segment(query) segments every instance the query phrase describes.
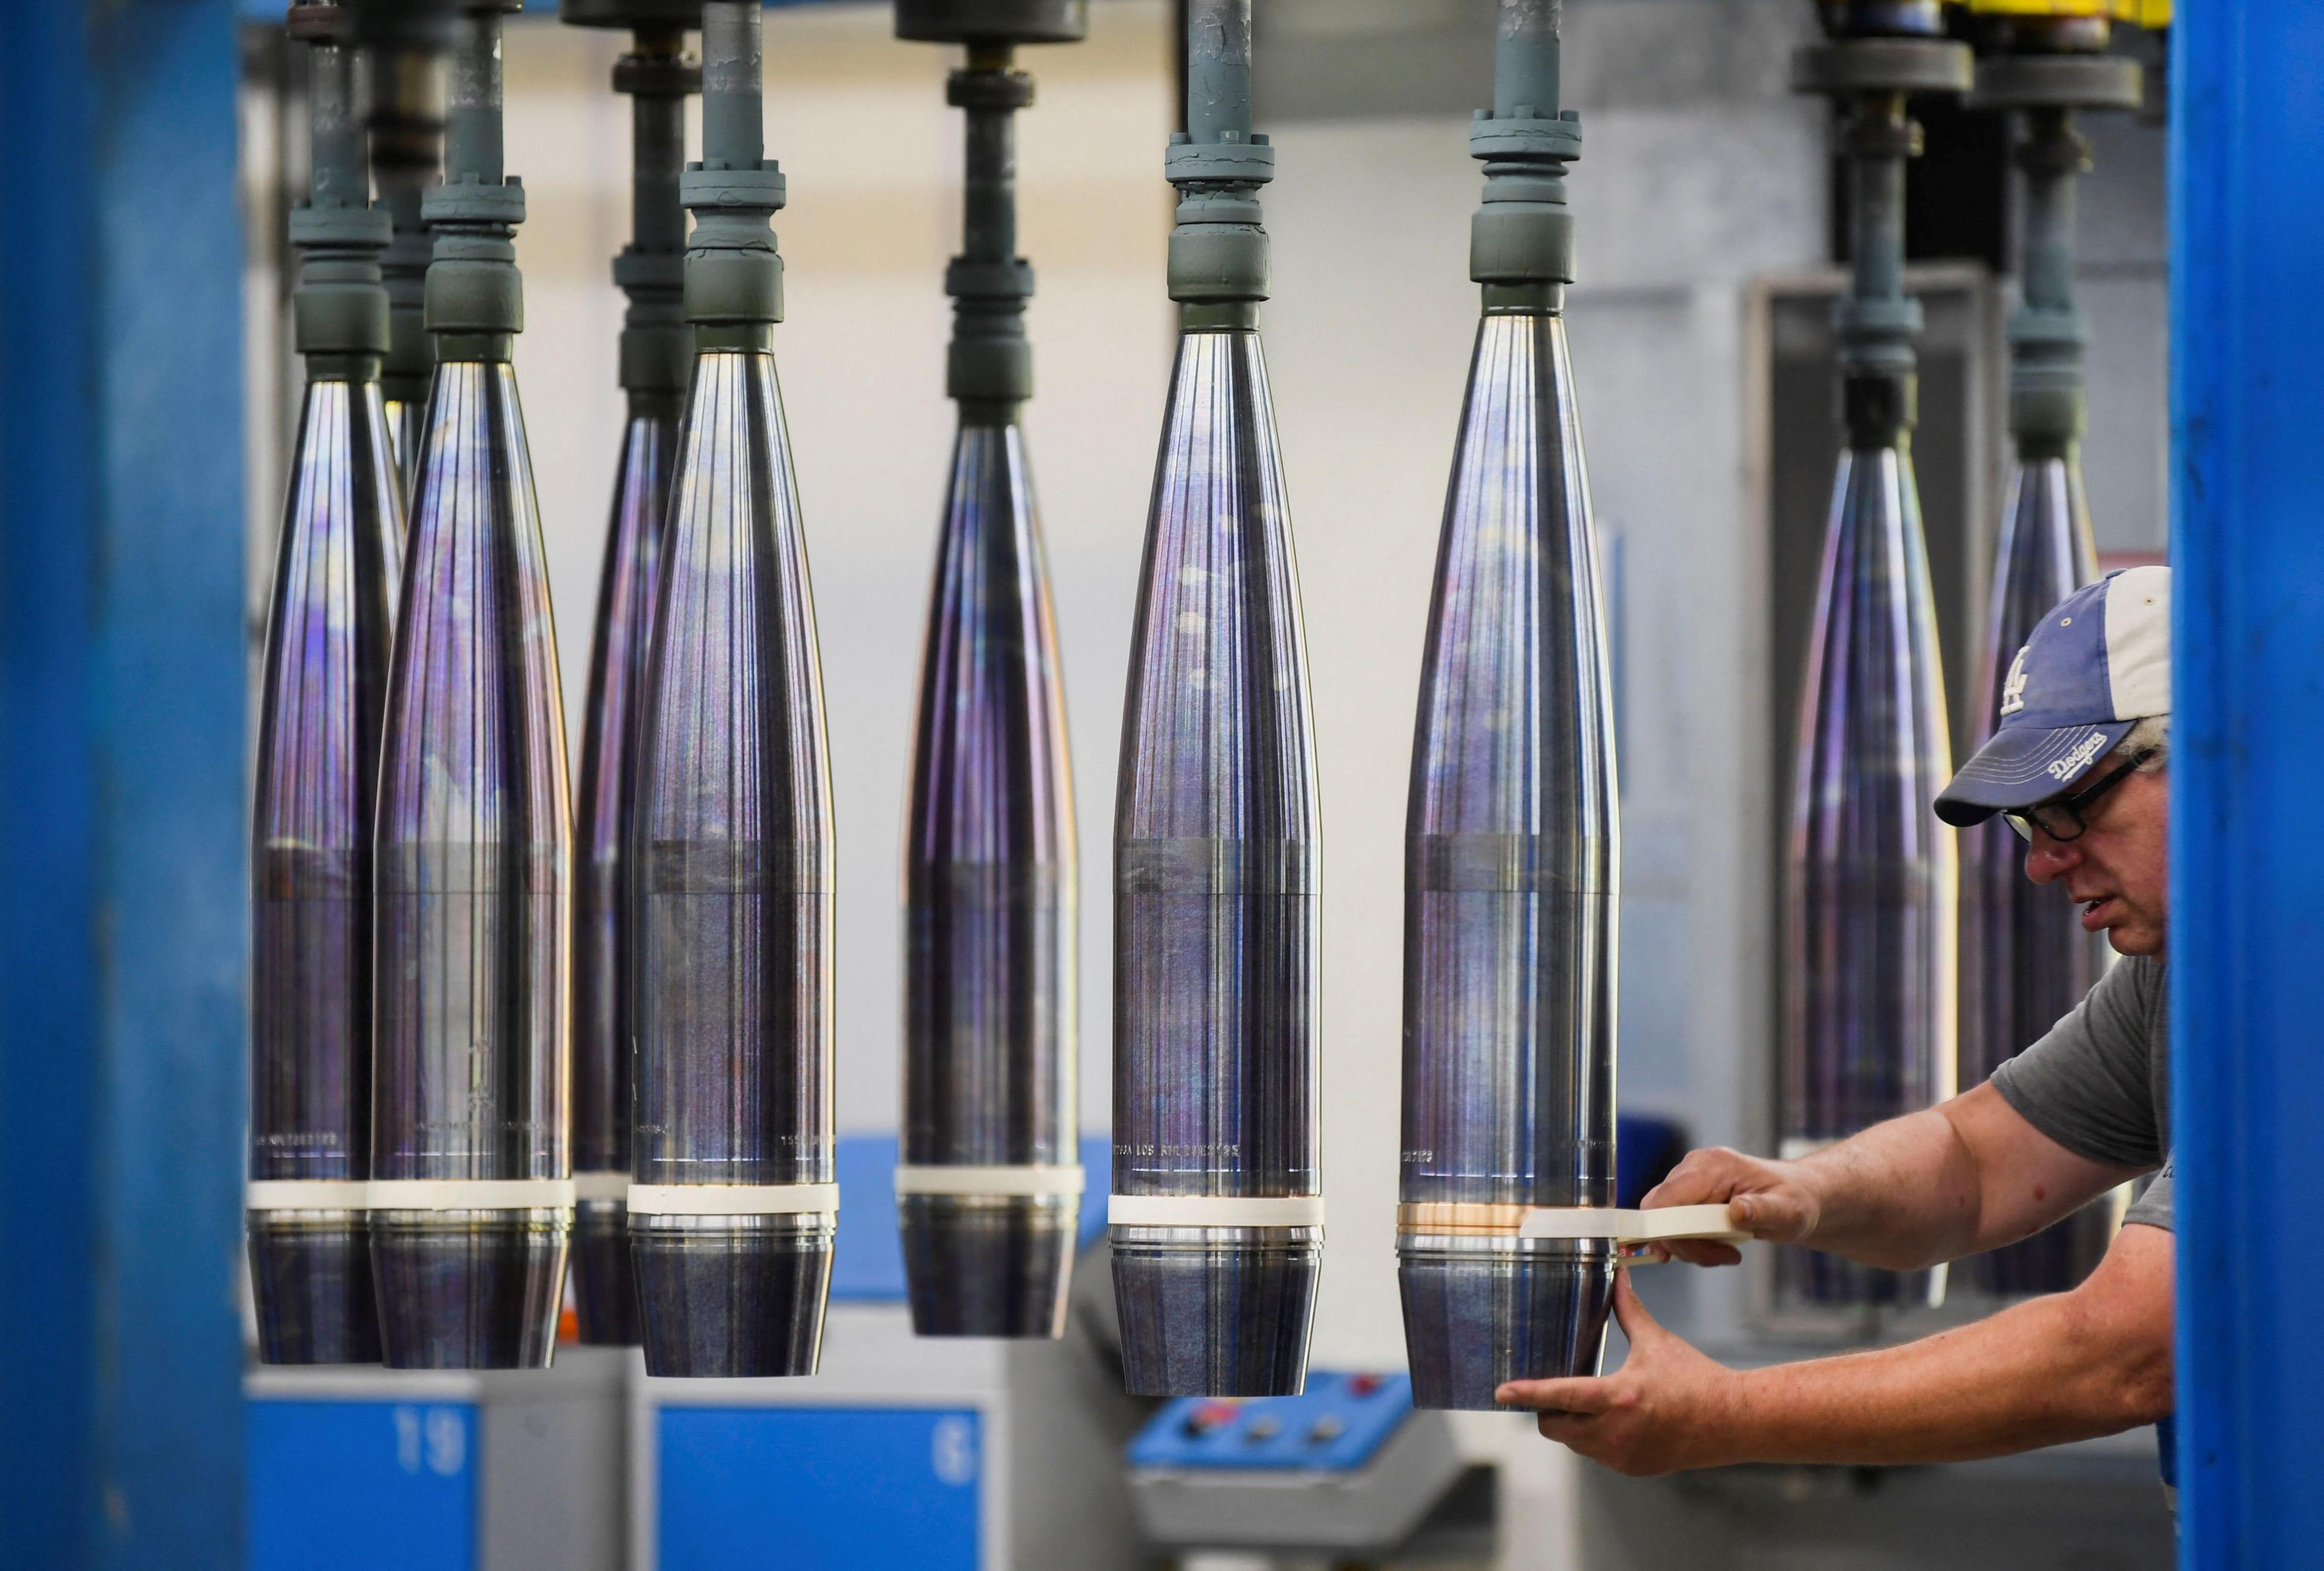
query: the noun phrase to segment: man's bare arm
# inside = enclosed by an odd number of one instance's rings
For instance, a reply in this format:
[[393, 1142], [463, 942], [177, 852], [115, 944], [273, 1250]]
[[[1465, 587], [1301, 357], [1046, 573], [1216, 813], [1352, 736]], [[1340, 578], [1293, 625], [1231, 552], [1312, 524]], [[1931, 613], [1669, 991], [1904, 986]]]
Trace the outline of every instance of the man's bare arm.
[[1720, 1366], [1651, 1321], [1625, 1279], [1617, 1301], [1632, 1348], [1623, 1368], [1603, 1378], [1518, 1382], [1502, 1388], [1501, 1400], [1542, 1410], [1541, 1432], [1616, 1470], [1638, 1475], [1746, 1462], [1896, 1465], [1972, 1459], [2116, 1432], [2158, 1419], [2172, 1407], [2172, 1236], [2157, 1227], [2126, 1226], [2098, 1270], [2077, 1290], [2024, 1302], [1978, 1323], [1903, 1346], [1746, 1372]]
[[[1913, 1271], [2021, 1239], [2135, 1175], [2137, 1169], [2110, 1166], [2076, 1155], [2036, 1130], [1987, 1084], [1927, 1111], [1884, 1123], [1796, 1162], [1769, 1161], [1720, 1148], [1693, 1151], [1644, 1199], [1646, 1206], [1728, 1202], [1735, 1224], [1766, 1241], [1803, 1243], [1883, 1269]], [[1740, 1255], [1729, 1246], [1701, 1243], [1672, 1245], [1671, 1253], [1700, 1264], [1733, 1263]]]
[[1768, 1460], [1882, 1463], [1961, 1461], [2117, 1432], [2158, 1419], [2172, 1408], [2172, 1234], [2160, 1228], [2126, 1226], [2090, 1279], [2073, 1291], [2030, 1299], [1978, 1322], [1895, 1348], [1747, 1372], [1739, 1393], [1744, 1428], [1757, 1428]]

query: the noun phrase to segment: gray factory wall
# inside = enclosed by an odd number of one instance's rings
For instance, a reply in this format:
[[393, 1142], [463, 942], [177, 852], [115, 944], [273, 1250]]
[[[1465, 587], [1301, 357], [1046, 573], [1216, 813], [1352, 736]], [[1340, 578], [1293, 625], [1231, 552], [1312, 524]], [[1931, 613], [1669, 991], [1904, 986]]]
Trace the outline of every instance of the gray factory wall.
[[2094, 148], [2095, 169], [2083, 180], [2080, 196], [2081, 247], [2077, 287], [2092, 330], [2089, 354], [2090, 422], [2085, 468], [2100, 552], [2162, 553], [2167, 539], [2168, 393], [2167, 223], [2163, 128], [2159, 121], [2090, 116], [2084, 128]]

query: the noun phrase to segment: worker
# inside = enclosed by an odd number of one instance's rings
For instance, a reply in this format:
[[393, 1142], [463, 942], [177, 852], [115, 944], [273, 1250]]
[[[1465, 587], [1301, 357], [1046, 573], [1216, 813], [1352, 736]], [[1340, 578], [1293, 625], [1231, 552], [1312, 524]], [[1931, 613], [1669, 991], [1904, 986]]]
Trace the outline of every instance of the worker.
[[[2173, 1295], [2166, 989], [2169, 570], [2151, 566], [2113, 573], [2055, 606], [2021, 650], [2006, 678], [1997, 729], [1935, 800], [1939, 818], [1965, 827], [2001, 812], [2026, 840], [2025, 873], [2038, 883], [2062, 883], [2088, 931], [2103, 931], [2120, 956], [2075, 1010], [1981, 1085], [1936, 1107], [1881, 1123], [1796, 1161], [1770, 1160], [1724, 1149], [1693, 1151], [1643, 1200], [1646, 1207], [1726, 1202], [1731, 1226], [1762, 1241], [1821, 1249], [1874, 1268], [1911, 1271], [2015, 1243], [2128, 1180], [2154, 1172], [2098, 1268], [2074, 1290], [2021, 1302], [1978, 1322], [1900, 1345], [1747, 1371], [1723, 1367], [1656, 1324], [1621, 1271], [1613, 1308], [1630, 1345], [1623, 1366], [1605, 1377], [1510, 1382], [1497, 1393], [1503, 1403], [1538, 1410], [1542, 1434], [1632, 1476], [1739, 1463], [1900, 1465], [1979, 1458], [2162, 1424], [2165, 1484], [2170, 1482]], [[1667, 1253], [1706, 1266], [1739, 1261], [1729, 1244], [1673, 1243]]]

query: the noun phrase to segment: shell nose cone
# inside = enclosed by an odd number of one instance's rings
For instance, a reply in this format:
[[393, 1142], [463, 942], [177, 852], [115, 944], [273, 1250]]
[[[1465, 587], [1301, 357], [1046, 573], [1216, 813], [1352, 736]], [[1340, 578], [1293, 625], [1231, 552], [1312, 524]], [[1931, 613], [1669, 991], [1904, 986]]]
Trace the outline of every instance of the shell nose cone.
[[1247, 1397], [1297, 1394], [1303, 1390], [1321, 1257], [1320, 1229], [1161, 1229], [1115, 1227], [1111, 1235], [1114, 1284], [1126, 1390], [1130, 1395]]
[[[962, 426], [937, 559], [923, 661], [905, 855], [904, 1162], [917, 1167], [1051, 1166], [1072, 1150], [1077, 1039], [1074, 1012], [1077, 875], [1062, 682], [1028, 468], [1019, 428]], [[915, 1330], [921, 1335], [1044, 1338], [1060, 1335], [1078, 1213], [1069, 1196], [906, 1194], [899, 1223]]]
[[378, 1363], [382, 1357], [367, 1224], [361, 1214], [346, 1214], [326, 1219], [294, 1219], [277, 1214], [250, 1218], [248, 1246], [261, 1361], [271, 1365], [364, 1364]]
[[[383, 738], [374, 855], [373, 1178], [408, 1182], [561, 1180], [570, 1174], [566, 1067], [571, 815], [545, 553], [514, 374], [505, 363], [446, 362], [434, 381]], [[571, 1215], [563, 1207], [374, 1210], [370, 1220], [385, 1363], [401, 1368], [538, 1368], [549, 1364], [563, 1286]]]
[[[1318, 1195], [1315, 1022], [1317, 806], [1305, 652], [1291, 532], [1261, 348], [1255, 332], [1200, 330], [1183, 334], [1157, 475], [1135, 635], [1115, 829], [1115, 1195], [1233, 1199]], [[1320, 1228], [1115, 1226], [1113, 1271], [1128, 1391], [1141, 1395], [1260, 1395], [1300, 1391], [1320, 1261]]]
[[1493, 1393], [1506, 1381], [1597, 1374], [1612, 1300], [1615, 1267], [1611, 1247], [1553, 1253], [1523, 1252], [1506, 1247], [1469, 1252], [1446, 1240], [1442, 1246], [1407, 1243], [1399, 1245], [1398, 1279], [1416, 1406], [1431, 1409], [1499, 1410]]
[[[657, 1376], [752, 1378], [812, 1375], [817, 1369], [835, 1238], [829, 1223], [784, 1218], [692, 1218], [633, 1216], [632, 1229], [647, 1373]], [[777, 1225], [747, 1225], [763, 1220]]]
[[1612, 1251], [1522, 1243], [1515, 1235], [1523, 1208], [1613, 1203], [1620, 836], [1606, 624], [1572, 377], [1560, 318], [1534, 312], [1487, 315], [1480, 328], [1445, 513], [1416, 735], [1406, 856], [1401, 1199], [1408, 1206], [1499, 1213], [1508, 1234], [1412, 1231], [1399, 1237], [1399, 1285], [1416, 1403], [1427, 1408], [1489, 1409], [1503, 1380], [1595, 1372], [1611, 1298]]
[[582, 1201], [576, 1207], [572, 1243], [572, 1265], [579, 1341], [587, 1345], [612, 1346], [636, 1345], [640, 1340], [636, 1283], [632, 1263], [626, 1206], [618, 1201]]
[[[1934, 605], [1910, 450], [1898, 446], [1844, 452], [1834, 487], [1817, 616], [1801, 694], [1802, 725], [1785, 867], [1784, 1089], [1780, 1132], [1786, 1150], [1800, 1152], [1945, 1099], [1956, 1079], [1959, 920], [1956, 836], [1927, 810], [1952, 772]], [[1817, 1304], [1941, 1302], [1942, 1272], [1891, 1276], [1823, 1256], [1786, 1251], [1779, 1265], [1778, 1297]]]
[[[250, 1150], [252, 1179], [360, 1181], [367, 1177], [373, 1062], [370, 844], [401, 528], [378, 386], [369, 381], [315, 380], [307, 390], [279, 544], [260, 697], [261, 726], [254, 779]], [[361, 1211], [281, 1212], [250, 1212], [247, 1252], [263, 1362], [285, 1364], [376, 1363], [379, 1346], [367, 1230]]]
[[912, 1320], [917, 1335], [1052, 1339], [1062, 1335], [1075, 1241], [1078, 1206], [1071, 1197], [908, 1196], [901, 1200], [900, 1229]]
[[[641, 864], [632, 1178], [641, 1185], [818, 1186], [833, 1182], [835, 845], [828, 753], [806, 548], [771, 354], [723, 350], [699, 355], [664, 539], [641, 731], [635, 844]], [[831, 1263], [832, 1219], [826, 1215], [752, 1211], [640, 1214], [632, 1190], [631, 1235], [647, 1369], [654, 1374], [717, 1376], [809, 1374], [816, 1367]]]
[[[1960, 1002], [1958, 1085], [1980, 1084], [2018, 1049], [2040, 1038], [2080, 1000], [2103, 966], [2104, 942], [2080, 930], [2075, 902], [2061, 884], [2036, 885], [2024, 875], [2024, 846], [2000, 818], [1960, 832], [1961, 900]], [[1983, 679], [1978, 693], [1978, 734], [1987, 735], [1997, 718], [2015, 653], [2051, 607], [2098, 576], [2093, 535], [2079, 459], [2061, 456], [2022, 460], [2010, 487], [1996, 561]], [[2116, 1208], [2101, 1201], [2034, 1236], [1967, 1261], [1969, 1280], [1980, 1291], [2001, 1296], [2067, 1291], [2089, 1275], [2113, 1238]]]
[[[679, 429], [675, 413], [632, 412], [619, 460], [594, 629], [576, 802], [571, 1078], [574, 1166], [580, 1172], [626, 1173], [632, 1169], [637, 931], [640, 907], [631, 843], [634, 828], [638, 722], [664, 512]], [[607, 1198], [581, 1205], [574, 1243], [575, 1299], [581, 1342], [594, 1345], [633, 1345], [638, 1340], [636, 1299], [623, 1205]]]
[[374, 1212], [371, 1219], [384, 1363], [402, 1369], [537, 1369], [549, 1366], [564, 1287], [568, 1225], [557, 1212], [536, 1213], [426, 1214], [418, 1219], [397, 1212]]

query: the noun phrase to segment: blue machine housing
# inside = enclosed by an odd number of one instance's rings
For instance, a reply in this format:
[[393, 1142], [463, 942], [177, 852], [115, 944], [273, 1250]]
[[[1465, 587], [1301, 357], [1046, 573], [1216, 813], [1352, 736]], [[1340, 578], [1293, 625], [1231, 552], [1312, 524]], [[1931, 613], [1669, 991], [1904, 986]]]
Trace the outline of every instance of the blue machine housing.
[[656, 1571], [715, 1571], [762, 1562], [769, 1544], [782, 1543], [786, 1564], [804, 1567], [912, 1568], [916, 1571], [976, 1571], [981, 1565], [982, 1425], [975, 1409], [881, 1409], [851, 1407], [724, 1408], [671, 1407], [659, 1414], [659, 1510]]
[[480, 1529], [476, 1463], [481, 1419], [475, 1400], [318, 1400], [262, 1396], [249, 1401], [246, 1415], [245, 1571], [306, 1571], [316, 1565], [448, 1571], [475, 1565]]

